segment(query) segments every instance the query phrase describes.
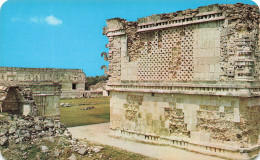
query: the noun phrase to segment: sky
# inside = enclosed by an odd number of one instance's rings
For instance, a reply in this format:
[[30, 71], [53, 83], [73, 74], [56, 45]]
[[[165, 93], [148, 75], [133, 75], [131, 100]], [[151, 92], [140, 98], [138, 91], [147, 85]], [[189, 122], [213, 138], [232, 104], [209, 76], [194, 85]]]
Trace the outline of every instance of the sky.
[[109, 51], [105, 46], [108, 42], [107, 36], [102, 35], [103, 28], [106, 24], [106, 19], [118, 17], [126, 19], [129, 21], [135, 21], [139, 18], [155, 14], [168, 13], [188, 9], [194, 9], [198, 7], [217, 3], [222, 4], [226, 3], [233, 4], [239, 2], [249, 4], [255, 4], [255, 2], [248, 0], [9, 0], [3, 4], [0, 13], [0, 66], [11, 67], [49, 68], [83, 69], [87, 76], [103, 75], [105, 71], [101, 70], [101, 65], [108, 65], [108, 62], [104, 61], [100, 53]]

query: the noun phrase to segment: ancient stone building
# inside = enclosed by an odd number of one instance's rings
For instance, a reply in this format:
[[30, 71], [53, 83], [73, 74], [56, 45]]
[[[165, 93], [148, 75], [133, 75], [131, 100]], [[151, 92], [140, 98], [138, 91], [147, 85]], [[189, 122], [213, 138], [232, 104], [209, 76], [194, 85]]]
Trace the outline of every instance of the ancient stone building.
[[135, 22], [131, 22], [118, 18], [108, 19], [103, 33], [108, 37], [109, 42], [106, 46], [110, 49], [107, 54], [101, 53], [109, 63], [107, 73], [110, 77], [107, 84], [107, 89], [111, 94], [110, 109], [110, 124], [111, 132], [115, 135], [133, 138], [144, 141], [170, 145], [201, 153], [234, 159], [248, 159], [254, 157], [258, 154], [260, 146], [260, 115], [259, 50], [259, 8], [256, 6], [240, 4], [228, 5], [221, 5], [218, 4], [165, 14], [153, 15], [139, 19]]
[[3, 82], [11, 84], [23, 85], [39, 83], [52, 82], [57, 82], [61, 84], [62, 86], [61, 90], [62, 90], [61, 98], [68, 98], [83, 97], [85, 89], [85, 78], [86, 76], [82, 69], [66, 69], [44, 68], [26, 68], [4, 67], [0, 67], [0, 83]]

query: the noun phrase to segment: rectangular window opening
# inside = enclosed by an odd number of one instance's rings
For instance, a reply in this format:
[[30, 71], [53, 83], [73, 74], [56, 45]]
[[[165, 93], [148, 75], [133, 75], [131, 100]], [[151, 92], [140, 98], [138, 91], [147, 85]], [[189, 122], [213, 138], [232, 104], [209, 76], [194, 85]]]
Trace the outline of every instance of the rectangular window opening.
[[72, 89], [75, 90], [76, 90], [76, 83], [72, 83]]

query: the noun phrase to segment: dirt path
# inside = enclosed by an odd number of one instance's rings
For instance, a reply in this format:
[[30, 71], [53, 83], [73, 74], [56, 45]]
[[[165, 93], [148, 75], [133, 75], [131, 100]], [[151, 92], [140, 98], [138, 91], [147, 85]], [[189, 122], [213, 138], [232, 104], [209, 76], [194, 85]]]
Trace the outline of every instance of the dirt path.
[[203, 155], [181, 149], [176, 148], [169, 146], [161, 146], [133, 141], [128, 140], [120, 138], [115, 138], [108, 135], [109, 133], [109, 123], [103, 123], [101, 124], [89, 125], [85, 126], [73, 127], [69, 128], [69, 131], [73, 134], [73, 138], [84, 139], [98, 143], [102, 144], [116, 147], [127, 150], [128, 151], [141, 154], [147, 156], [158, 159], [169, 160], [190, 160], [188, 159], [197, 160], [220, 160], [221, 158]]

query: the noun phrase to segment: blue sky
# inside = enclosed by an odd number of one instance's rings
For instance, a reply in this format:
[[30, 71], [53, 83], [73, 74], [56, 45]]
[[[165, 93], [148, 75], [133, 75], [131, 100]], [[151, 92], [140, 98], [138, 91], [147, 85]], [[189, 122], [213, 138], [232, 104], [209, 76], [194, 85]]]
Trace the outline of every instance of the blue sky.
[[192, 9], [202, 6], [217, 3], [221, 4], [226, 3], [235, 3], [240, 2], [250, 4], [256, 4], [252, 1], [246, 0], [108, 0], [19, 0], [8, 0], [2, 7], [0, 13], [0, 66], [14, 67], [61, 68], [74, 68], [83, 69], [87, 76], [103, 75], [104, 71], [99, 68], [103, 65], [108, 65], [99, 54], [109, 51], [105, 46], [108, 42], [107, 38], [102, 33], [102, 29], [106, 24], [106, 19], [118, 17], [126, 19], [129, 21], [135, 21], [139, 18], [155, 14], [174, 12], [179, 10]]

